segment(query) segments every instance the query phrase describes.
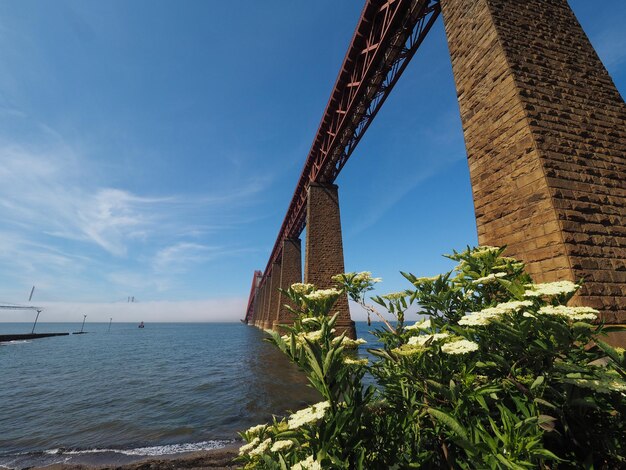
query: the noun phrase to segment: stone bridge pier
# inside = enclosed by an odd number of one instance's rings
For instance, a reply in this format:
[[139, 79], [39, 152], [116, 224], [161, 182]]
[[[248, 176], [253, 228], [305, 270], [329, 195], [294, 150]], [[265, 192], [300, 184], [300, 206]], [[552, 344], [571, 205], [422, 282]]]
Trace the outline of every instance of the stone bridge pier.
[[[324, 185], [316, 183], [311, 183], [308, 188], [306, 250], [304, 282], [314, 284], [319, 289], [330, 288], [333, 284], [331, 277], [345, 272], [338, 192], [338, 185]], [[336, 302], [333, 312], [340, 312], [336, 325], [337, 333], [347, 332], [347, 336], [356, 339], [355, 325], [350, 316], [348, 298], [344, 293]]]
[[[319, 290], [334, 286], [331, 276], [345, 272], [338, 192], [338, 188], [335, 184], [325, 185], [311, 182], [307, 195], [306, 233], [304, 282], [314, 284]], [[260, 283], [253, 308], [252, 324], [260, 328], [279, 331], [281, 325], [293, 323], [293, 316], [287, 307], [288, 299], [280, 292], [279, 288], [284, 289], [295, 283], [303, 282], [301, 240], [297, 238], [283, 240], [280, 260], [271, 264], [271, 270]], [[347, 294], [337, 300], [332, 313], [339, 312], [336, 328], [338, 335], [346, 331], [348, 338], [356, 338], [355, 326], [350, 316]]]
[[[533, 278], [540, 282], [568, 279], [574, 281], [585, 280], [576, 301], [598, 309], [608, 323], [626, 323], [626, 105], [568, 4], [566, 0], [440, 0], [456, 85], [467, 151], [480, 245], [508, 245], [508, 254], [525, 261]], [[614, 342], [626, 342], [625, 336], [613, 338]]]

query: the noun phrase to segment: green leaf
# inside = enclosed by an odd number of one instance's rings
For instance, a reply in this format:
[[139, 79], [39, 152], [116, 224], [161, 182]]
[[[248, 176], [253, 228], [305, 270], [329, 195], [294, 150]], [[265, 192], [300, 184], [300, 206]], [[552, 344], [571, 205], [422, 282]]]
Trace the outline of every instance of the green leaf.
[[544, 383], [545, 377], [541, 375], [534, 380], [530, 387], [530, 390], [533, 390], [539, 386]]
[[450, 415], [440, 410], [433, 408], [429, 407], [427, 410], [429, 414], [435, 418], [438, 421], [445, 425], [449, 428], [455, 433], [461, 437], [465, 440], [468, 440], [468, 436], [465, 430], [461, 424], [454, 418]]
[[546, 458], [552, 460], [559, 461], [563, 461], [560, 458], [550, 451], [546, 449], [542, 448], [538, 448], [540, 449], [534, 449], [530, 452], [534, 455], [538, 455]]

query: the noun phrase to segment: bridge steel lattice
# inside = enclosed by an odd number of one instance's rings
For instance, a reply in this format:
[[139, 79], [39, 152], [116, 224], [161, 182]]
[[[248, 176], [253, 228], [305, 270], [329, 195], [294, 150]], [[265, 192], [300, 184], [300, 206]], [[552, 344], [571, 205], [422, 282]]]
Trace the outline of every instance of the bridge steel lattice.
[[[565, 0], [367, 0], [264, 272], [255, 274], [245, 322], [268, 329], [290, 321], [278, 289], [302, 280], [300, 233], [307, 227], [304, 280], [322, 287], [330, 286], [330, 276], [344, 270], [337, 187], [333, 183], [435, 21], [442, 12], [451, 57], [466, 144], [480, 244], [507, 245], [509, 254], [525, 261], [536, 281], [566, 279], [586, 281], [576, 301], [601, 309], [604, 321], [626, 324], [626, 105]], [[355, 334], [346, 299], [339, 299], [340, 329]]]

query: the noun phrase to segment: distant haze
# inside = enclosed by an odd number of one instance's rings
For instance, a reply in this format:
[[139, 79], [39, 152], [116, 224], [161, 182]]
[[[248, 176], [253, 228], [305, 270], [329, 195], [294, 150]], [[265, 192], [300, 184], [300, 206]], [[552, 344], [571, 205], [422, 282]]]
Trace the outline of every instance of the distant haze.
[[[244, 317], [247, 299], [239, 298], [224, 298], [217, 299], [190, 301], [154, 301], [130, 303], [122, 302], [106, 303], [43, 302], [34, 304], [43, 308], [39, 322], [82, 322], [83, 314], [87, 314], [87, 322], [109, 322], [110, 318], [115, 322], [235, 322]], [[0, 322], [29, 322], [33, 320], [37, 312], [28, 310], [0, 310]]]
[[[236, 322], [245, 317], [248, 298], [222, 298], [192, 301], [155, 301], [128, 303], [124, 302], [95, 303], [83, 302], [41, 302], [32, 304], [44, 308], [39, 318], [39, 322], [82, 322], [83, 314], [87, 315], [87, 322], [109, 322], [110, 318], [115, 322]], [[29, 310], [0, 310], [0, 323], [7, 322], [32, 322], [37, 312]], [[356, 321], [364, 321], [368, 318], [366, 312], [358, 305], [350, 301], [351, 318]], [[406, 318], [409, 323], [417, 320], [417, 309], [414, 304], [407, 312]], [[391, 320], [392, 316], [383, 310], [386, 318]], [[372, 315], [372, 321], [380, 321], [376, 316]]]

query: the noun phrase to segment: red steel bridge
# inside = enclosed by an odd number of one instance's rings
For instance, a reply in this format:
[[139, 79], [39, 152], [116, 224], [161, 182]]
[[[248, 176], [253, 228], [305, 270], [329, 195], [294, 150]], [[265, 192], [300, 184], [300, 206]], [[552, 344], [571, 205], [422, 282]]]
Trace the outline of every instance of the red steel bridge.
[[[301, 232], [307, 227], [304, 280], [324, 289], [332, 285], [331, 276], [345, 271], [337, 186], [333, 183], [438, 17], [443, 16], [466, 144], [479, 244], [506, 246], [508, 255], [521, 259], [536, 282], [586, 279], [573, 301], [598, 309], [606, 323], [626, 324], [626, 104], [566, 0], [366, 0], [365, 4], [266, 267], [255, 273], [245, 321], [268, 330], [290, 323], [289, 310], [283, 307], [280, 289], [302, 281]], [[355, 333], [346, 295], [333, 306], [340, 314], [336, 326], [339, 332]], [[614, 341], [626, 346], [626, 331]]]
[[283, 242], [287, 239], [297, 238], [304, 229], [306, 221], [307, 190], [311, 182], [330, 184], [335, 180], [353, 152], [439, 15], [440, 5], [438, 0], [367, 0], [349, 46], [322, 118], [264, 272], [256, 272], [244, 322], [251, 320], [257, 290], [265, 281], [273, 263], [280, 259]]

